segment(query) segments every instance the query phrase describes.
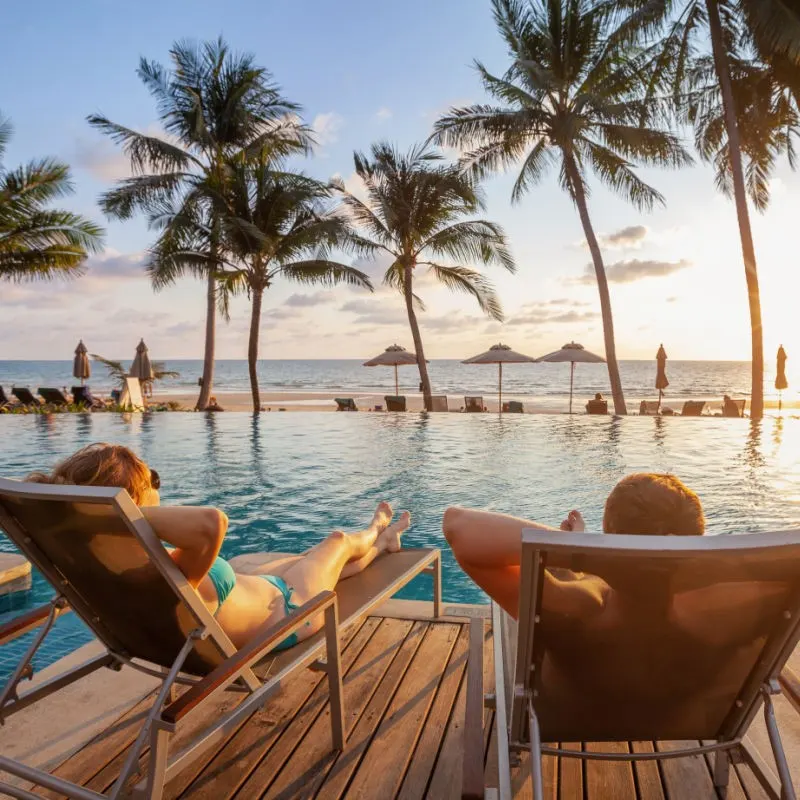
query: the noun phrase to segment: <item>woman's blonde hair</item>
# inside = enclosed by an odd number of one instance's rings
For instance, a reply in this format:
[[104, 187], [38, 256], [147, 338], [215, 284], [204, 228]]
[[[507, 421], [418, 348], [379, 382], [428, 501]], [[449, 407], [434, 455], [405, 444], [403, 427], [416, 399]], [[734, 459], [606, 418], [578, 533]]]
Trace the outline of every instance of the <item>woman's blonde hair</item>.
[[51, 473], [35, 472], [29, 475], [25, 480], [38, 483], [117, 487], [124, 488], [136, 504], [142, 504], [152, 486], [151, 472], [148, 466], [132, 451], [127, 447], [105, 443], [96, 443], [84, 447], [56, 465]]

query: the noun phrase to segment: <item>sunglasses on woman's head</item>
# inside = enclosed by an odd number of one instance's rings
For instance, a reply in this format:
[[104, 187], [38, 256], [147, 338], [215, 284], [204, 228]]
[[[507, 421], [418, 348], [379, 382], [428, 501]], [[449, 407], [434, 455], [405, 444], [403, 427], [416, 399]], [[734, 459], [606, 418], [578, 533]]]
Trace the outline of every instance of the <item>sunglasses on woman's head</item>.
[[157, 471], [153, 469], [150, 469], [151, 488], [155, 490], [159, 490], [161, 485], [160, 477]]

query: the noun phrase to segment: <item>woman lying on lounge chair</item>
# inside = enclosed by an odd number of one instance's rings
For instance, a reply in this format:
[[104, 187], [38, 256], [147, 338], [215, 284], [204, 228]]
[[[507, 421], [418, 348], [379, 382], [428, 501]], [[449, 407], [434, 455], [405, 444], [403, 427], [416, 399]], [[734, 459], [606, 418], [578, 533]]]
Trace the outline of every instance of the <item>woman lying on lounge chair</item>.
[[[356, 533], [333, 532], [303, 554], [270, 562], [264, 569], [264, 574], [237, 574], [227, 561], [218, 556], [228, 525], [228, 518], [221, 510], [209, 507], [159, 506], [159, 475], [126, 447], [102, 443], [86, 446], [56, 466], [51, 474], [33, 473], [26, 480], [40, 483], [119, 487], [126, 490], [160, 539], [172, 548], [169, 554], [238, 649], [267, 621], [277, 622], [322, 591], [333, 589], [338, 581], [362, 571], [382, 552], [396, 552], [401, 547], [400, 536], [410, 526], [410, 516], [406, 511], [392, 524], [392, 507], [386, 501], [379, 504], [369, 525]], [[323, 620], [321, 616], [274, 648], [284, 649], [309, 636], [321, 627]]]
[[[514, 617], [518, 614], [522, 529], [557, 530], [546, 525], [497, 513], [452, 507], [444, 513], [443, 531], [460, 566], [484, 591]], [[702, 535], [705, 525], [700, 499], [675, 476], [657, 474], [633, 474], [621, 480], [606, 500], [603, 522], [604, 533]], [[568, 616], [584, 617], [607, 606], [610, 587], [599, 577], [559, 571], [557, 575], [547, 569], [545, 573], [545, 602]], [[578, 532], [586, 530], [581, 513], [573, 509], [560, 526], [560, 530]]]

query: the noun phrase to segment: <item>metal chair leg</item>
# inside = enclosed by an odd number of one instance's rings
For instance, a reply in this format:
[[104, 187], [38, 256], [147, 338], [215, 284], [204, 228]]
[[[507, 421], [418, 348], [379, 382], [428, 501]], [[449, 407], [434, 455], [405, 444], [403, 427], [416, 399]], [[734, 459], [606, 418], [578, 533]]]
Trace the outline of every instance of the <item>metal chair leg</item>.
[[542, 765], [541, 738], [538, 720], [530, 698], [529, 697], [528, 707], [530, 736], [531, 780], [534, 800], [544, 800], [543, 786]]
[[779, 731], [772, 701], [772, 693], [768, 686], [762, 690], [764, 697], [764, 714], [767, 731], [778, 771], [781, 784], [781, 800], [796, 800], [796, 795], [793, 787], [791, 775]]
[[724, 796], [729, 782], [730, 772], [730, 755], [728, 750], [723, 750], [715, 753], [714, 758], [713, 780], [715, 788]]

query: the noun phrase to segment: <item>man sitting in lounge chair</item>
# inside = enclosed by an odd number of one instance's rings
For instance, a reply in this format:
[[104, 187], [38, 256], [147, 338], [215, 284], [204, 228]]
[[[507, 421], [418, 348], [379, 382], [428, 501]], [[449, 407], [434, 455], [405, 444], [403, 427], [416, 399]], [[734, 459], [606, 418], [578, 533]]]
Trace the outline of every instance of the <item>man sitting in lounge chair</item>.
[[[267, 574], [251, 575], [237, 574], [227, 561], [218, 556], [228, 525], [227, 516], [219, 509], [208, 507], [160, 507], [160, 477], [125, 446], [97, 443], [83, 448], [56, 466], [51, 474], [33, 473], [26, 480], [39, 483], [119, 487], [127, 491], [159, 538], [171, 547], [170, 556], [237, 648], [241, 648], [266, 622], [276, 623], [324, 590], [333, 590], [339, 580], [361, 572], [382, 552], [397, 552], [401, 547], [400, 535], [410, 526], [410, 515], [406, 511], [392, 524], [393, 510], [387, 502], [380, 502], [368, 527], [356, 533], [334, 532], [303, 554], [269, 562]], [[287, 648], [308, 637], [321, 628], [323, 620], [320, 616], [279, 644], [276, 650]]]
[[[443, 521], [443, 531], [459, 564], [469, 577], [511, 615], [517, 618], [519, 603], [522, 529], [557, 530], [540, 523], [491, 512], [452, 507], [446, 510]], [[603, 522], [604, 533], [702, 535], [705, 528], [703, 510], [698, 496], [674, 476], [648, 473], [630, 475], [619, 482], [606, 501]], [[548, 570], [545, 574], [545, 603], [566, 615], [585, 616], [613, 607], [611, 587], [599, 577], [577, 573], [555, 574]], [[560, 526], [561, 530], [579, 532], [586, 530], [581, 513], [573, 509]]]

